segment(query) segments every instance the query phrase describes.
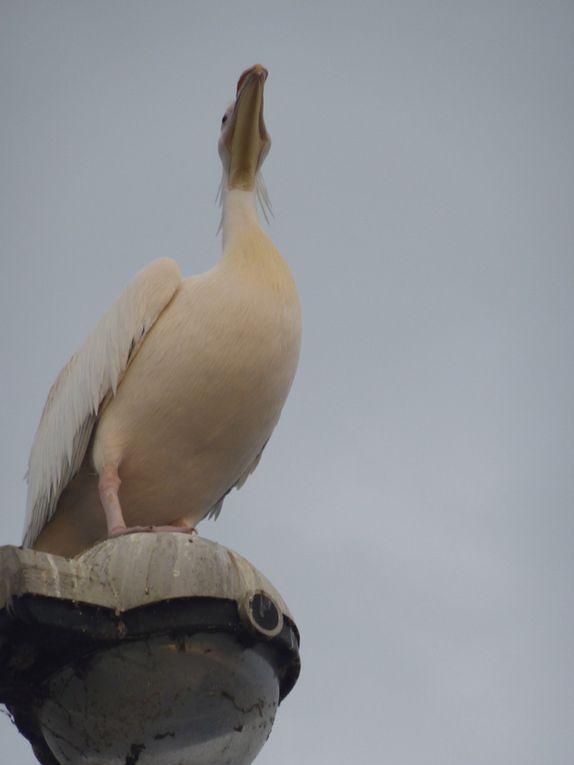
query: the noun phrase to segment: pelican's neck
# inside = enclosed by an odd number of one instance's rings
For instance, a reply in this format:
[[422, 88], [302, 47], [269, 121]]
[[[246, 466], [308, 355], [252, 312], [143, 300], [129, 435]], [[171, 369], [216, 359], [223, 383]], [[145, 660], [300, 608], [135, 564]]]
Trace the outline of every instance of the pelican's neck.
[[224, 251], [232, 239], [238, 234], [253, 227], [260, 229], [260, 225], [257, 210], [257, 200], [255, 190], [224, 189], [222, 204], [223, 204], [222, 221], [223, 247]]

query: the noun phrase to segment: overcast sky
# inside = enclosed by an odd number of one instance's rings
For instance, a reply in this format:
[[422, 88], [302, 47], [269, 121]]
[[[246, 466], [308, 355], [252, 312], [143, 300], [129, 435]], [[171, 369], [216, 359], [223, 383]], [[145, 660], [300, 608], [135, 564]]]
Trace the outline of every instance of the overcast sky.
[[[209, 269], [219, 255], [217, 189], [221, 169], [216, 149], [220, 121], [242, 69], [259, 61], [269, 68], [265, 118], [274, 143], [264, 169], [275, 212], [269, 233], [292, 267], [303, 300], [304, 342], [299, 372], [281, 422], [257, 471], [242, 490], [228, 496], [218, 522], [203, 522], [199, 532], [244, 554], [269, 577], [285, 597], [302, 633], [303, 669], [299, 683], [280, 709], [272, 735], [257, 765], [571, 765], [574, 749], [574, 490], [573, 449], [574, 127], [574, 5], [571, 1], [401, 0], [390, 2], [229, 2], [0, 0], [0, 296], [2, 544], [18, 544], [24, 519], [26, 459], [48, 390], [57, 373], [135, 272], [159, 256], [175, 257], [185, 275]], [[31, 747], [0, 714], [3, 763], [33, 765]]]

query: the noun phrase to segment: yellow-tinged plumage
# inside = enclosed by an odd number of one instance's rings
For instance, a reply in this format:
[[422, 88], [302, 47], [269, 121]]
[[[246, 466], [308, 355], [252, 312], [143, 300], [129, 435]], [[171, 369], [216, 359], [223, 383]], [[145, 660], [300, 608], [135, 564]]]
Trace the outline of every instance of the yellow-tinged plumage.
[[[242, 76], [235, 105], [225, 121], [219, 145], [224, 167], [223, 206], [223, 256], [214, 268], [203, 274], [181, 280], [174, 261], [158, 260], [142, 272], [119, 300], [57, 380], [47, 403], [30, 459], [28, 518], [25, 545], [71, 557], [111, 533], [123, 533], [122, 525], [192, 527], [210, 513], [218, 514], [224, 496], [232, 487], [241, 485], [256, 465], [278, 419], [296, 370], [300, 340], [300, 318], [297, 292], [287, 265], [258, 223], [256, 208], [256, 176], [270, 143], [262, 117], [265, 70], [257, 65]], [[62, 428], [57, 412], [66, 413], [65, 396], [76, 395], [75, 416]]]

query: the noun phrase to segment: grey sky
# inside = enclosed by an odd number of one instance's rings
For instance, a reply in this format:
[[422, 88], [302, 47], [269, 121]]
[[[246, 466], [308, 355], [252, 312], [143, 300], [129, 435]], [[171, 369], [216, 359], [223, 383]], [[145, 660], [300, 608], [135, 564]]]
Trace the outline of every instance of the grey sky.
[[[26, 460], [45, 397], [58, 371], [134, 273], [157, 256], [175, 256], [185, 274], [206, 270], [219, 255], [217, 191], [220, 169], [216, 146], [220, 120], [242, 69], [258, 61], [269, 67], [265, 116], [274, 143], [264, 169], [275, 212], [270, 235], [292, 266], [304, 306], [304, 344], [300, 370], [284, 415], [258, 470], [243, 489], [227, 498], [220, 520], [201, 524], [200, 533], [234, 548], [255, 563], [283, 593], [301, 628], [303, 669], [299, 684], [283, 705], [257, 765], [372, 765], [570, 765], [574, 749], [573, 560], [574, 527], [572, 301], [574, 281], [574, 5], [570, 2], [265, 2], [35, 2], [0, 2], [0, 210], [2, 403], [2, 543], [19, 543], [24, 513]], [[1, 759], [14, 765], [34, 763], [28, 743], [0, 716]]]

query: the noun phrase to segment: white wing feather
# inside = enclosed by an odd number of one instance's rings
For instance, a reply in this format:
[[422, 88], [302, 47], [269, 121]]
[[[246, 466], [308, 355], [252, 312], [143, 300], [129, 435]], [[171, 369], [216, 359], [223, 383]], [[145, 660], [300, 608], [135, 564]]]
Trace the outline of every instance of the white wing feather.
[[259, 464], [264, 450], [267, 444], [266, 441], [262, 449], [253, 461], [235, 483], [226, 492], [209, 511], [206, 517], [213, 520], [217, 520], [221, 512], [224, 500], [229, 493], [233, 488], [238, 489], [242, 488], [251, 474], [253, 473]]
[[31, 546], [54, 513], [61, 493], [81, 467], [101, 405], [107, 395], [114, 395], [135, 350], [173, 297], [181, 282], [181, 277], [177, 264], [172, 259], [160, 259], [153, 262], [139, 273], [103, 317], [78, 352], [74, 354], [58, 376], [49, 393], [32, 447], [27, 472], [28, 491], [25, 528], [23, 546]]

